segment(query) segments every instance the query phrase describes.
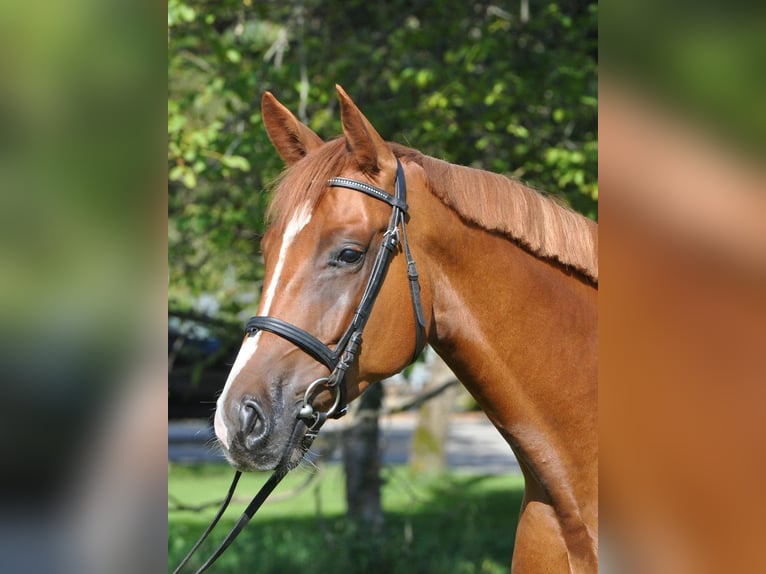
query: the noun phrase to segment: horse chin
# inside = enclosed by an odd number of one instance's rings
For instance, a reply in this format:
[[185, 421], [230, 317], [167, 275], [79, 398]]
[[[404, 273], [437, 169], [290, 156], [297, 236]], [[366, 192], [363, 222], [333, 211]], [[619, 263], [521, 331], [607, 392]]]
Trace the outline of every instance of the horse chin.
[[289, 471], [298, 466], [303, 459], [307, 451], [307, 449], [300, 443], [292, 446], [290, 450], [283, 459], [281, 466], [285, 472]]

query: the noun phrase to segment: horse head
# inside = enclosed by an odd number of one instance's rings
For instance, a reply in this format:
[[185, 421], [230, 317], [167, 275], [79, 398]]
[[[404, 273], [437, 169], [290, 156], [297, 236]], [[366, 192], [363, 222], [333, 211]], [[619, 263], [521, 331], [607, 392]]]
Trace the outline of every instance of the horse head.
[[[269, 213], [270, 224], [261, 244], [266, 272], [258, 310], [217, 403], [214, 429], [228, 459], [242, 470], [288, 469], [298, 464], [307, 447], [304, 437], [321, 425], [317, 417], [340, 415], [343, 404], [359, 396], [369, 385], [401, 370], [415, 357], [424, 343], [426, 323], [419, 296], [412, 290], [419, 286], [402, 255], [401, 235], [407, 218], [406, 208], [394, 199], [404, 181], [404, 172], [390, 145], [386, 143], [341, 87], [337, 87], [344, 136], [326, 143], [267, 92], [262, 99], [263, 120], [271, 141], [288, 166], [274, 193]], [[371, 286], [373, 276], [381, 276], [380, 260], [387, 248], [391, 253], [379, 285]], [[370, 309], [359, 310], [372, 298]], [[361, 324], [358, 337], [351, 332]]]

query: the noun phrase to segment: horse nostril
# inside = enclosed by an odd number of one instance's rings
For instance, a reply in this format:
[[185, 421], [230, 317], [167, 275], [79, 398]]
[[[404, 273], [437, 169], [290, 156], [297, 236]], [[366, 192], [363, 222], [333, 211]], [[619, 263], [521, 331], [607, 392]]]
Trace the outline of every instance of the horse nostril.
[[240, 410], [241, 433], [246, 437], [257, 438], [263, 433], [265, 427], [263, 414], [259, 405], [253, 399], [245, 399], [242, 403]]

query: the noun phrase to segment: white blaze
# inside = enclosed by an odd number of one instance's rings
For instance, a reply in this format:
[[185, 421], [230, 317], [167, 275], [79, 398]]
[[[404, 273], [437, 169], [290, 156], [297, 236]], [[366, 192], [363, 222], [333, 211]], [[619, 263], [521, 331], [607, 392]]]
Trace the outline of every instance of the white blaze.
[[307, 203], [304, 203], [296, 212], [286, 226], [281, 245], [278, 260], [272, 277], [263, 297], [260, 314], [263, 315], [268, 315], [275, 294], [277, 289], [284, 264], [287, 254], [289, 248], [300, 231], [309, 223], [312, 214]]
[[[274, 271], [261, 302], [259, 315], [268, 315], [280, 282], [280, 278], [289, 248], [292, 244], [300, 231], [309, 223], [312, 214], [308, 204], [304, 203], [295, 213], [287, 224], [282, 239], [278, 259]], [[228, 447], [229, 443], [229, 435], [224, 419], [223, 407], [229, 390], [233, 382], [255, 353], [262, 333], [258, 333], [254, 336], [246, 338], [239, 352], [230, 372], [222, 392], [218, 399], [214, 423], [215, 432], [221, 442]]]

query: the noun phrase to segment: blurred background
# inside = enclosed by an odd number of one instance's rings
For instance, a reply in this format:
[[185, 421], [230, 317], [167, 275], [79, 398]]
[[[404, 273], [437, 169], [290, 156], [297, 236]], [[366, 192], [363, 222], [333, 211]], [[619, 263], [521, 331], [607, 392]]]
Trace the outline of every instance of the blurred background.
[[21, 2], [0, 2], [0, 337], [0, 439], [2, 462], [0, 497], [0, 554], [5, 572], [63, 572], [150, 571], [165, 563], [165, 356], [164, 352], [166, 267], [164, 129], [166, 50], [163, 7], [98, 0], [70, 0], [49, 5]]
[[602, 2], [599, 10], [599, 123], [600, 241], [599, 344], [600, 498], [601, 566], [607, 571], [664, 572], [762, 572], [766, 567], [762, 546], [766, 500], [762, 493], [766, 458], [762, 411], [765, 397], [764, 332], [766, 321], [766, 174], [763, 161], [766, 148], [766, 86], [761, 55], [766, 48], [766, 14], [762, 5], [748, 2]]
[[[259, 128], [258, 98], [268, 88], [326, 138], [339, 132], [333, 84], [342, 83], [386, 137], [455, 162], [518, 176], [595, 218], [596, 38], [598, 37], [599, 186], [608, 191], [600, 198], [600, 415], [602, 428], [602, 566], [606, 572], [764, 572], [764, 9], [755, 2], [118, 3], [109, 0], [70, 0], [58, 5], [0, 2], [0, 375], [3, 455], [0, 553], [4, 572], [163, 572], [168, 566], [168, 411], [174, 405], [199, 409], [208, 365], [226, 365], [226, 337], [240, 337], [243, 313], [255, 306], [261, 280], [257, 248], [261, 209], [269, 197], [261, 192], [282, 168]], [[439, 491], [426, 481], [432, 515], [449, 547], [470, 548], [449, 534], [469, 530], [468, 539], [488, 541], [483, 525], [498, 508], [501, 522], [518, 506], [511, 473], [476, 481], [448, 478]], [[446, 545], [416, 536], [418, 524], [429, 524], [426, 504], [403, 495], [388, 505], [404, 548], [420, 545], [437, 555]], [[507, 564], [512, 533], [465, 561], [460, 572], [494, 571]], [[303, 531], [273, 529], [267, 544], [307, 556]], [[337, 518], [345, 512], [341, 466], [326, 472]], [[455, 508], [467, 518], [457, 530], [441, 511], [452, 495], [466, 493]], [[323, 523], [324, 555], [340, 549], [334, 520]], [[168, 372], [183, 366], [189, 373], [169, 404]], [[316, 501], [283, 511], [318, 524]], [[204, 479], [190, 480], [175, 502], [192, 505]], [[200, 528], [190, 517], [177, 538], [193, 537]], [[225, 479], [206, 473], [213, 499]], [[425, 518], [405, 520], [401, 512], [419, 510]], [[421, 478], [396, 481], [406, 491]], [[180, 466], [179, 481], [197, 471]]]

